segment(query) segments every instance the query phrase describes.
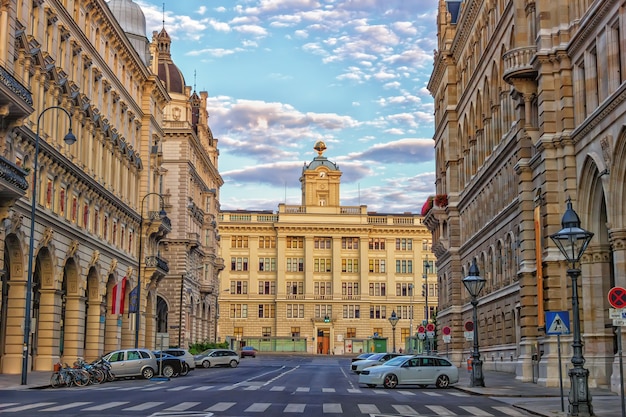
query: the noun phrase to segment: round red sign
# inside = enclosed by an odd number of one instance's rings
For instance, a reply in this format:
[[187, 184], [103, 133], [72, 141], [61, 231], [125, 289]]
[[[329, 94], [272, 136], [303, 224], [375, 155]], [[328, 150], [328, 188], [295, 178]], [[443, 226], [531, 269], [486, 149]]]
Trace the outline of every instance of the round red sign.
[[418, 329], [418, 333], [424, 333], [425, 331], [425, 327], [423, 326], [419, 326]]
[[446, 326], [442, 328], [442, 331], [443, 335], [447, 335], [446, 336], [451, 334], [451, 328], [448, 326]]
[[471, 321], [467, 321], [464, 326], [465, 330], [469, 332], [474, 330], [474, 323]]
[[435, 325], [432, 323], [428, 323], [426, 327], [426, 329], [428, 332], [432, 332], [435, 331]]
[[621, 309], [626, 307], [626, 289], [619, 287], [613, 287], [608, 293], [608, 300], [611, 306], [617, 309]]

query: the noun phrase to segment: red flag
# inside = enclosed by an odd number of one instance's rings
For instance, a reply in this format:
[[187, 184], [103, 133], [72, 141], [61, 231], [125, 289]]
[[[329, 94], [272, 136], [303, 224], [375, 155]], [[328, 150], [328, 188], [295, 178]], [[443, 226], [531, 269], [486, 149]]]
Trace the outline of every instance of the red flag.
[[111, 314], [123, 314], [124, 309], [125, 291], [126, 286], [127, 282], [127, 278], [125, 277], [113, 287], [112, 296], [112, 307]]

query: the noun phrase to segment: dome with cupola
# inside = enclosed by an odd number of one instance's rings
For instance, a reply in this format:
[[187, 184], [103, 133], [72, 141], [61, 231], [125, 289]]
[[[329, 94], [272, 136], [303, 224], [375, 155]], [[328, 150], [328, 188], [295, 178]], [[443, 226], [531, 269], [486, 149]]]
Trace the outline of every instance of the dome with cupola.
[[164, 27], [156, 36], [159, 53], [158, 72], [158, 76], [164, 83], [168, 92], [171, 93], [176, 93], [185, 94], [185, 82], [183, 74], [173, 61], [171, 57], [171, 39]]
[[110, 0], [107, 4], [112, 13], [126, 34], [132, 45], [139, 55], [143, 62], [147, 64], [149, 61], [149, 55], [148, 40], [146, 36], [146, 21], [145, 16], [140, 6], [132, 0]]

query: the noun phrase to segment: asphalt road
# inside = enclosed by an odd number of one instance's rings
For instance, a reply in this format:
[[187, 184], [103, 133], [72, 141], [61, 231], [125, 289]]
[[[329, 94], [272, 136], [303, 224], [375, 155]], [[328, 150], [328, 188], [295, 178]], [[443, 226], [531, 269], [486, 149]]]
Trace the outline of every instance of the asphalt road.
[[313, 417], [338, 415], [373, 417], [396, 416], [529, 416], [508, 404], [482, 396], [476, 396], [454, 389], [439, 390], [435, 388], [402, 387], [397, 389], [371, 388], [358, 386], [358, 377], [349, 370], [350, 359], [330, 356], [262, 356], [243, 359], [238, 368], [225, 368], [197, 369], [185, 377], [174, 378], [168, 381], [157, 381], [137, 379], [122, 380], [95, 386], [37, 390], [0, 391], [0, 414], [33, 417], [40, 416], [123, 417], [205, 417], [292, 416]]

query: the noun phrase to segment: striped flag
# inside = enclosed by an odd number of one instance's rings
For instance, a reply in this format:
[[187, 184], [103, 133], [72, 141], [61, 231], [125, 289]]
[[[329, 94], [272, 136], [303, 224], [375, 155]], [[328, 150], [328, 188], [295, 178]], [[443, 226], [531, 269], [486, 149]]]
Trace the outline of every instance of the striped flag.
[[127, 278], [125, 277], [120, 281], [113, 287], [112, 296], [112, 305], [111, 314], [123, 314], [124, 308], [125, 290], [127, 282]]

